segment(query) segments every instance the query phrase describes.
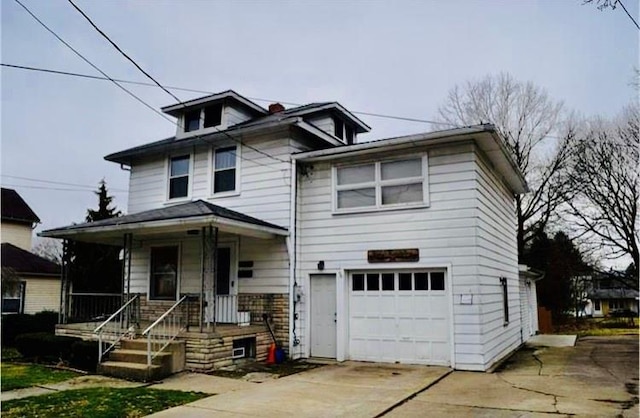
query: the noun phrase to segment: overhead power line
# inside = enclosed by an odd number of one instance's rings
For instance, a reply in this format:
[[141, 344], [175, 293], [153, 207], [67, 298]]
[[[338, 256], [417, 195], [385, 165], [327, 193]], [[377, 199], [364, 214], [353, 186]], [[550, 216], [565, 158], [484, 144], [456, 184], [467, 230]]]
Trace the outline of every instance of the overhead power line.
[[629, 12], [623, 3], [622, 0], [618, 0], [618, 5], [619, 3], [624, 11], [634, 24], [638, 30], [640, 30], [640, 26], [636, 20], [634, 18]]
[[[6, 184], [2, 184], [2, 187], [22, 188], [44, 190], [66, 191], [81, 192], [90, 193], [95, 192], [89, 189], [73, 188], [63, 188], [47, 186], [26, 185], [18, 184]], [[125, 193], [121, 189], [115, 190], [117, 189], [109, 189], [110, 192], [121, 193]]]
[[[17, 3], [35, 20], [57, 39], [78, 56], [98, 71], [105, 77], [145, 106], [169, 122], [179, 127], [177, 123], [160, 112], [120, 84], [108, 75], [65, 41], [56, 33], [43, 22], [19, 0], [13, 0]], [[282, 171], [271, 166], [240, 155], [240, 158], [244, 160], [253, 162], [255, 164], [263, 166], [275, 171]], [[251, 149], [270, 158], [283, 162], [288, 163], [288, 161], [272, 156], [251, 146], [244, 145]], [[242, 144], [242, 142], [234, 138], [226, 132], [218, 130], [234, 141]], [[209, 142], [197, 134], [194, 138], [200, 139], [207, 143]]]
[[[15, 64], [0, 63], [0, 66], [17, 69], [61, 75], [98, 80], [108, 81], [108, 78], [86, 74], [56, 70], [45, 68], [19, 65]], [[363, 115], [373, 117], [413, 122], [454, 127], [462, 127], [460, 125], [444, 122], [404, 116], [392, 115], [355, 110], [350, 112], [354, 114]], [[277, 102], [285, 105], [294, 106], [301, 106], [301, 103], [291, 102], [274, 99], [251, 97], [246, 97], [250, 100], [267, 103], [272, 103]], [[204, 94], [214, 94], [215, 92], [204, 90], [184, 87], [164, 85], [167, 89], [181, 91]], [[114, 78], [114, 80], [121, 83], [158, 88], [155, 84], [151, 83], [122, 79]]]
[[[88, 15], [81, 10], [78, 6], [74, 4], [72, 0], [67, 0], [91, 25], [98, 32], [122, 55], [138, 69], [142, 73], [148, 78], [152, 80], [155, 84], [185, 108], [187, 107], [184, 102], [183, 102], [161, 84], [138, 64], [118, 46], [115, 42], [110, 39], [108, 35], [103, 31], [92, 21]], [[257, 148], [251, 146], [234, 137], [225, 130], [221, 130], [216, 127], [212, 127], [218, 132], [222, 133], [230, 139], [254, 151], [274, 160], [289, 164], [289, 161], [276, 157]], [[201, 139], [206, 142], [199, 134], [194, 137]]]
[[[83, 184], [63, 182], [30, 177], [17, 176], [5, 174], [1, 174], [0, 176], [3, 177], [12, 179], [23, 180], [32, 182], [52, 184], [59, 185], [69, 186], [73, 186], [81, 188], [87, 188], [96, 191], [98, 186], [96, 184], [95, 186]], [[109, 190], [116, 191], [126, 192], [126, 189], [115, 188], [109, 187]]]

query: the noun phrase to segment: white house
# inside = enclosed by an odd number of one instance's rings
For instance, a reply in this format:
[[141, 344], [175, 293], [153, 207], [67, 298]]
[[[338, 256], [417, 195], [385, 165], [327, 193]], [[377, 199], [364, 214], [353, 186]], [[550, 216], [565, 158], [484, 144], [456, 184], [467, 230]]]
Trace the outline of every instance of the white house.
[[[175, 338], [186, 341], [186, 367], [205, 370], [233, 363], [239, 353], [263, 359], [270, 340], [262, 321], [266, 314], [279, 341], [293, 358], [315, 357], [452, 366], [464, 370], [486, 370], [519, 346], [531, 332], [523, 332], [531, 303], [522, 303], [517, 260], [514, 195], [527, 192], [527, 185], [496, 130], [489, 124], [359, 143], [356, 136], [371, 129], [339, 103], [318, 103], [287, 109], [276, 103], [266, 110], [231, 90], [161, 109], [178, 120], [179, 129], [173, 137], [108, 155], [106, 159], [130, 169], [128, 216], [45, 231], [42, 236], [107, 243], [124, 247], [123, 298], [140, 304], [140, 321], [151, 323], [168, 309], [192, 312]], [[75, 296], [67, 285], [63, 293], [67, 314]]]

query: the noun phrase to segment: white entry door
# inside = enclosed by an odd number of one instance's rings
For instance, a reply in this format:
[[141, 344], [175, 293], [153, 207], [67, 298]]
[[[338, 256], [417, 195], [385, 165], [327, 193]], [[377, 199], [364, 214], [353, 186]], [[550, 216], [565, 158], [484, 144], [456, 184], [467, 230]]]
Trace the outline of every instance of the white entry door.
[[310, 302], [311, 316], [310, 321], [311, 325], [310, 348], [310, 353], [312, 357], [336, 358], [336, 276], [328, 274], [310, 275], [310, 281], [311, 295]]

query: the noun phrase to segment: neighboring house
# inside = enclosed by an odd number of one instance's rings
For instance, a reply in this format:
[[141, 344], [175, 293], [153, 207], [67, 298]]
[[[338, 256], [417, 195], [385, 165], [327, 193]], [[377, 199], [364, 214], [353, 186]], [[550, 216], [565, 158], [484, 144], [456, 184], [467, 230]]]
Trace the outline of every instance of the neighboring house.
[[[44, 231], [43, 236], [111, 244], [124, 247], [124, 298], [132, 305], [139, 303], [141, 329], [168, 311], [166, 318], [183, 308], [190, 326], [176, 337], [186, 341], [186, 368], [205, 370], [234, 363], [234, 357], [249, 356], [264, 360], [270, 340], [262, 321], [263, 315], [270, 319], [278, 339], [292, 358], [322, 357], [357, 360], [443, 365], [466, 370], [486, 370], [511, 353], [536, 330], [534, 315], [527, 312], [536, 305], [533, 278], [519, 279], [516, 239], [515, 195], [527, 192], [526, 182], [493, 125], [482, 125], [359, 143], [356, 136], [371, 129], [339, 103], [318, 103], [287, 109], [276, 103], [266, 110], [231, 90], [161, 109], [178, 120], [176, 136], [109, 155], [105, 159], [131, 169], [127, 216]], [[63, 295], [65, 324], [58, 333], [90, 336], [74, 325], [70, 306], [77, 297], [65, 285]]]
[[625, 286], [619, 281], [604, 274], [599, 274], [593, 281], [593, 289], [587, 294], [589, 299], [593, 316], [598, 317], [607, 316], [618, 311], [631, 311], [637, 314], [639, 311], [639, 301], [640, 299], [638, 290], [630, 289]]
[[27, 313], [31, 314], [46, 310], [58, 312], [60, 305], [60, 269], [58, 265], [37, 255], [30, 252], [33, 226], [41, 221], [34, 212], [14, 189], [1, 188], [1, 210], [2, 216], [0, 225], [1, 229], [2, 250], [1, 259], [3, 274], [15, 274], [19, 282], [15, 289], [2, 295], [2, 313]]

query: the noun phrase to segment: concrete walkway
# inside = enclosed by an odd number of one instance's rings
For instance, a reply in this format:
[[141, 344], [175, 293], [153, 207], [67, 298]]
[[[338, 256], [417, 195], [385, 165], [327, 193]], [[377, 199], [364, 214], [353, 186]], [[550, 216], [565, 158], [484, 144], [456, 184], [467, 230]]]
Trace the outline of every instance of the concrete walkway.
[[[151, 417], [209, 417], [214, 415], [223, 417], [254, 416], [276, 416], [321, 417], [326, 416], [373, 417], [381, 414], [438, 381], [451, 372], [448, 368], [436, 367], [346, 362], [339, 364], [326, 366], [261, 384], [252, 384], [241, 390], [233, 391], [207, 398], [188, 404], [156, 413]], [[203, 390], [200, 386], [190, 390]]]
[[45, 384], [27, 388], [13, 390], [4, 392], [0, 392], [0, 400], [2, 402], [14, 399], [19, 399], [28, 397], [48, 394], [66, 390], [74, 390], [87, 388], [104, 387], [124, 388], [144, 386], [146, 384], [118, 379], [99, 375], [89, 375], [73, 378], [59, 383]]
[[542, 334], [534, 336], [527, 341], [526, 345], [530, 347], [573, 347], [576, 343], [577, 339], [577, 335], [562, 335]]

